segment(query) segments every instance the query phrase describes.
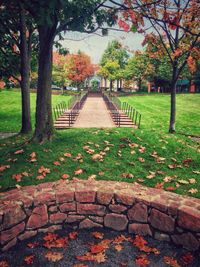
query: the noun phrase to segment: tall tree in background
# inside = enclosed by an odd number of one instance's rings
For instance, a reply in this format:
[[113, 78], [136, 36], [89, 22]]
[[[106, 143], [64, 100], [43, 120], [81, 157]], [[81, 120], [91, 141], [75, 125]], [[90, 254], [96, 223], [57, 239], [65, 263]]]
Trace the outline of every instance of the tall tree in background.
[[88, 78], [94, 75], [95, 69], [94, 64], [91, 63], [91, 60], [89, 56], [81, 52], [77, 53], [79, 54], [71, 54], [66, 57], [66, 70], [67, 78], [75, 83], [78, 89], [80, 89], [81, 84]]
[[[143, 32], [145, 35], [145, 43], [155, 43], [159, 37], [159, 41], [157, 47], [158, 51], [165, 51], [172, 67], [171, 88], [171, 106], [170, 115], [169, 132], [171, 133], [175, 132], [176, 112], [176, 84], [179, 77], [186, 64], [188, 64], [189, 68], [194, 72], [196, 67], [195, 61], [199, 58], [199, 51], [196, 47], [199, 41], [200, 35], [200, 2], [197, 0], [170, 0], [172, 1], [164, 0], [153, 1], [139, 0], [125, 0], [123, 4], [120, 4], [116, 1], [112, 1], [123, 10], [119, 19], [119, 26], [123, 28], [126, 31], [132, 30], [133, 31]], [[150, 25], [153, 29], [153, 32], [145, 31], [145, 27], [149, 29]]]
[[30, 67], [32, 47], [32, 41], [34, 30], [32, 23], [26, 12], [22, 3], [8, 4], [7, 5], [6, 2], [2, 4], [2, 6], [0, 13], [0, 58], [1, 56], [0, 68], [1, 76], [8, 79], [12, 77], [19, 82], [21, 88], [22, 102], [22, 122], [21, 133], [29, 133], [32, 129], [31, 123], [30, 104]]
[[[100, 64], [101, 69], [99, 73], [105, 78], [106, 78], [106, 75], [103, 74], [104, 69], [107, 70], [111, 67], [112, 71], [110, 72], [114, 73], [113, 70], [115, 69], [115, 75], [114, 75], [111, 80], [111, 76], [109, 79], [111, 83], [110, 87], [112, 88], [112, 84], [113, 80], [117, 79], [117, 89], [119, 86], [119, 81], [121, 77], [122, 79], [122, 72], [125, 67], [126, 64], [129, 57], [129, 55], [127, 51], [123, 47], [116, 39], [108, 44], [108, 46], [104, 52], [101, 59]], [[116, 72], [118, 69], [118, 75]], [[115, 64], [115, 68], [114, 69], [113, 68]], [[107, 67], [104, 66], [107, 64]], [[113, 62], [113, 64], [110, 63]], [[119, 67], [116, 66], [119, 65]]]

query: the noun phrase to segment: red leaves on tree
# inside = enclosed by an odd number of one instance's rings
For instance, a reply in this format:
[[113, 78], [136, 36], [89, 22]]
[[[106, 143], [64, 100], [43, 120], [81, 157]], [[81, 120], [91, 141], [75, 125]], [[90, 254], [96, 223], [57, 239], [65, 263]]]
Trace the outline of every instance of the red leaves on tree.
[[70, 240], [74, 240], [77, 239], [78, 235], [78, 232], [74, 231], [75, 232], [70, 232], [69, 234], [69, 238]]
[[187, 253], [183, 255], [182, 254], [181, 261], [186, 265], [191, 264], [192, 263], [194, 259], [193, 255], [189, 252]]
[[126, 32], [128, 32], [130, 30], [130, 26], [124, 21], [120, 19], [119, 18], [118, 24], [120, 28], [121, 28]]

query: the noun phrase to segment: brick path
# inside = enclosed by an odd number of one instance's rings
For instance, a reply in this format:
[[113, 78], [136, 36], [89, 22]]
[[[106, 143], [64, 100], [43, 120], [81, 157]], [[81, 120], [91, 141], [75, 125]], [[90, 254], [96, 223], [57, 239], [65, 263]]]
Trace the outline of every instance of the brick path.
[[119, 231], [126, 230], [130, 233], [153, 236], [156, 239], [160, 240], [171, 241], [177, 245], [181, 245], [186, 248], [192, 250], [198, 250], [200, 246], [200, 199], [181, 196], [173, 193], [158, 189], [144, 187], [135, 183], [131, 183], [108, 181], [97, 181], [73, 179], [72, 181], [62, 180], [55, 182], [44, 183], [36, 186], [26, 186], [19, 189], [11, 190], [0, 194], [0, 250], [6, 250], [15, 245], [18, 240], [23, 240], [33, 236], [42, 231], [52, 231], [61, 229], [63, 225], [69, 225], [81, 229], [85, 228], [104, 227], [113, 229]]
[[102, 97], [88, 97], [73, 127], [78, 128], [88, 128], [95, 127], [99, 128], [104, 127], [106, 128], [115, 127], [115, 125], [111, 118], [111, 117], [108, 110], [107, 109]]

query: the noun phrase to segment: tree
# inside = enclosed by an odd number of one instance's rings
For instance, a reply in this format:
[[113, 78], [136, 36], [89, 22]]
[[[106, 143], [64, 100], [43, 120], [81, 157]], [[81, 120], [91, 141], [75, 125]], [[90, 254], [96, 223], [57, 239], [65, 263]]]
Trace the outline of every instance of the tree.
[[117, 80], [119, 77], [120, 67], [119, 63], [115, 60], [111, 61], [113, 60], [109, 60], [104, 64], [106, 65], [102, 66], [98, 72], [98, 74], [102, 76], [107, 78], [110, 82], [110, 91], [112, 91], [113, 85], [113, 81]]
[[145, 78], [145, 80], [152, 78], [155, 74], [155, 66], [151, 63], [150, 59], [146, 53], [144, 52], [137, 51], [132, 58], [129, 59], [125, 68], [124, 75], [126, 78], [127, 79], [135, 79], [133, 80], [137, 81], [139, 91], [140, 89], [141, 91], [142, 82]]
[[[102, 68], [99, 73], [102, 74], [100, 75], [106, 79], [106, 78], [108, 78], [106, 72], [104, 73], [104, 68], [107, 63], [108, 63], [108, 65], [105, 69], [109, 69], [110, 68], [109, 65], [111, 64], [115, 69], [115, 75], [116, 76], [111, 79], [111, 75], [109, 79], [111, 83], [110, 88], [112, 88], [112, 86], [113, 78], [115, 79], [113, 80], [117, 79], [117, 89], [119, 86], [119, 81], [122, 77], [123, 76], [122, 74], [126, 64], [129, 57], [129, 55], [128, 53], [116, 39], [108, 44], [108, 46], [104, 52], [101, 59], [100, 64], [101, 68]], [[117, 74], [116, 72], [117, 70], [118, 72]], [[112, 64], [110, 63], [113, 62]], [[113, 69], [112, 72], [113, 74]], [[119, 65], [119, 69], [118, 67]]]
[[[22, 100], [22, 122], [21, 133], [29, 133], [32, 129], [31, 123], [30, 106], [30, 65], [32, 46], [32, 39], [34, 30], [31, 22], [27, 15], [27, 13], [21, 3], [14, 5], [7, 5], [4, 3], [1, 8], [0, 25], [0, 59], [1, 57], [0, 70], [1, 76], [9, 79], [12, 77], [19, 82], [21, 88]], [[13, 13], [17, 14], [14, 18]]]
[[52, 56], [53, 44], [56, 36], [60, 36], [60, 32], [67, 31], [93, 32], [100, 28], [105, 22], [110, 26], [112, 26], [114, 21], [114, 11], [103, 8], [104, 1], [100, 2], [99, 0], [83, 0], [80, 5], [80, 1], [52, 0], [47, 1], [45, 0], [13, 0], [14, 2], [19, 1], [23, 3], [36, 23], [39, 35], [39, 56], [38, 79], [37, 93], [36, 112], [36, 125], [33, 140], [37, 142], [42, 142], [46, 140], [50, 140], [53, 134], [53, 121], [52, 116], [51, 93], [52, 67]]
[[52, 80], [54, 84], [61, 87], [65, 86], [69, 83], [69, 79], [67, 77], [67, 56], [65, 55], [60, 55], [59, 53], [55, 52], [53, 54], [53, 65]]
[[66, 58], [66, 72], [67, 78], [75, 83], [79, 90], [81, 85], [85, 80], [93, 75], [94, 75], [95, 70], [94, 66], [91, 62], [91, 60], [89, 56], [79, 51], [79, 53], [77, 54], [69, 54]]
[[[170, 115], [169, 132], [171, 133], [175, 132], [176, 112], [176, 83], [182, 71], [187, 64], [193, 73], [195, 70], [195, 62], [199, 57], [199, 50], [195, 47], [199, 41], [200, 35], [199, 29], [200, 25], [199, 17], [200, 15], [200, 4], [198, 0], [174, 0], [170, 1], [166, 0], [151, 1], [141, 0], [131, 0], [129, 1], [125, 0], [123, 5], [113, 1], [116, 5], [120, 6], [123, 11], [119, 20], [119, 25], [126, 31], [131, 30], [145, 33], [145, 43], [151, 43], [155, 44], [157, 42], [158, 53], [164, 51], [167, 55], [172, 67], [171, 86], [171, 106]], [[150, 26], [154, 29], [150, 34], [144, 27], [150, 28]], [[159, 37], [159, 43], [157, 41]]]

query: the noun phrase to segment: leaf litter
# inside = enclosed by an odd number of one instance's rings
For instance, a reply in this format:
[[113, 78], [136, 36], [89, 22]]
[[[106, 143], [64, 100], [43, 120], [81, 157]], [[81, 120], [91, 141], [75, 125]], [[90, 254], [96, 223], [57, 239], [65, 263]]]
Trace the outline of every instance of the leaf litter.
[[191, 252], [174, 246], [166, 242], [157, 241], [149, 237], [144, 237], [137, 235], [130, 234], [108, 230], [96, 229], [98, 230], [85, 230], [79, 231], [61, 230], [54, 233], [39, 234], [29, 240], [18, 243], [15, 247], [0, 255], [0, 267], [16, 267], [27, 266], [40, 267], [47, 266], [51, 267], [60, 266], [78, 267], [97, 266], [107, 267], [109, 266], [146, 267], [150, 266], [175, 267], [180, 267], [184, 266], [191, 267], [199, 267], [200, 259], [198, 253]]

